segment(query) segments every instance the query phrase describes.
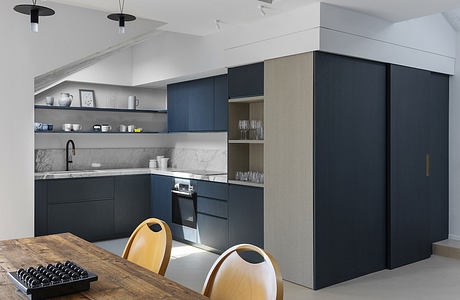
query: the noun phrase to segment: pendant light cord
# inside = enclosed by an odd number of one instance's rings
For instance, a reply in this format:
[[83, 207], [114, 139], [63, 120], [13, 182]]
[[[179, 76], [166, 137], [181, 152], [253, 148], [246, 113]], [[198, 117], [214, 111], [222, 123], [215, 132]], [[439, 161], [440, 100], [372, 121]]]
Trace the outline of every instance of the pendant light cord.
[[123, 14], [125, 2], [125, 0], [119, 0], [119, 5], [121, 14]]

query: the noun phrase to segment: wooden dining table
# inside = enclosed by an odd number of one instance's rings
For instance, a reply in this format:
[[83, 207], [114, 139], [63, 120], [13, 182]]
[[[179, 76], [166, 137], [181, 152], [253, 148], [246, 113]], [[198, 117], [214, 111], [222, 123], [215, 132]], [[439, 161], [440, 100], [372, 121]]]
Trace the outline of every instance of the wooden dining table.
[[168, 300], [172, 299], [191, 300], [204, 300], [208, 298], [177, 283], [113, 254], [69, 233], [60, 234], [38, 237], [0, 241], [0, 299], [28, 299], [25, 295], [17, 289], [14, 283], [8, 278], [7, 273], [32, 266], [52, 264], [58, 262], [73, 261], [98, 276], [98, 280], [91, 283], [91, 288], [86, 291], [57, 298], [55, 299], [155, 299]]

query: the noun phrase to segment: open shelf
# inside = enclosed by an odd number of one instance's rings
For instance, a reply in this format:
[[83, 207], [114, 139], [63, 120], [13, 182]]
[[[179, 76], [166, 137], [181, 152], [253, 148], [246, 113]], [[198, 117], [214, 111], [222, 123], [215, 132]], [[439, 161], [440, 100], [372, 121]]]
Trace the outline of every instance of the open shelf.
[[228, 180], [228, 183], [233, 184], [243, 185], [247, 186], [256, 187], [264, 187], [264, 184], [255, 183], [246, 181], [230, 180]]
[[169, 132], [155, 132], [147, 131], [138, 133], [136, 132], [115, 132], [117, 131], [110, 132], [105, 132], [85, 131], [38, 131], [34, 133], [37, 134], [121, 134], [132, 135], [151, 134], [165, 134]]
[[264, 101], [264, 96], [256, 96], [254, 97], [249, 97], [239, 98], [235, 98], [229, 99], [229, 103], [259, 103]]
[[112, 112], [119, 112], [140, 113], [167, 113], [167, 110], [144, 110], [138, 109], [134, 110], [130, 109], [106, 108], [103, 108], [75, 107], [53, 106], [41, 105], [35, 105], [35, 109], [57, 110], [84, 111], [91, 111]]
[[228, 142], [231, 144], [264, 144], [264, 140], [229, 140]]

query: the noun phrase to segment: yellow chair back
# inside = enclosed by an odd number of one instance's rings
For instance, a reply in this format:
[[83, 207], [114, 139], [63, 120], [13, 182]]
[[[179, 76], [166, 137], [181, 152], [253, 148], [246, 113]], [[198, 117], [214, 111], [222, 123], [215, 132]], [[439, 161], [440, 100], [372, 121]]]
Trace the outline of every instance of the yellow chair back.
[[[169, 226], [164, 221], [154, 218], [150, 218], [141, 223], [132, 234], [124, 250], [122, 257], [130, 261], [161, 275], [164, 276], [169, 263], [172, 245], [172, 236]], [[162, 228], [157, 232], [153, 231], [149, 226], [155, 225], [153, 224], [157, 224]]]
[[[237, 299], [252, 300], [283, 300], [283, 283], [281, 273], [277, 264], [270, 254], [255, 246], [248, 244], [242, 244], [230, 248], [219, 257], [212, 267], [206, 279], [202, 294], [208, 297], [212, 300], [233, 300]], [[244, 260], [238, 253], [242, 251], [254, 251], [258, 253], [263, 257], [264, 261], [256, 264], [250, 263]]]

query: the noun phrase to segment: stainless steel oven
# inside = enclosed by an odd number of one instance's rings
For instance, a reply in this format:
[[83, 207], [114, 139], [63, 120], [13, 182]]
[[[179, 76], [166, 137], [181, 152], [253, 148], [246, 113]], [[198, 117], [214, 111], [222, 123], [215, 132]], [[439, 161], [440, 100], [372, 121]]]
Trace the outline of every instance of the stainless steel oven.
[[197, 229], [197, 196], [196, 191], [194, 187], [189, 180], [183, 179], [176, 179], [175, 184], [172, 190], [172, 222], [179, 225]]

